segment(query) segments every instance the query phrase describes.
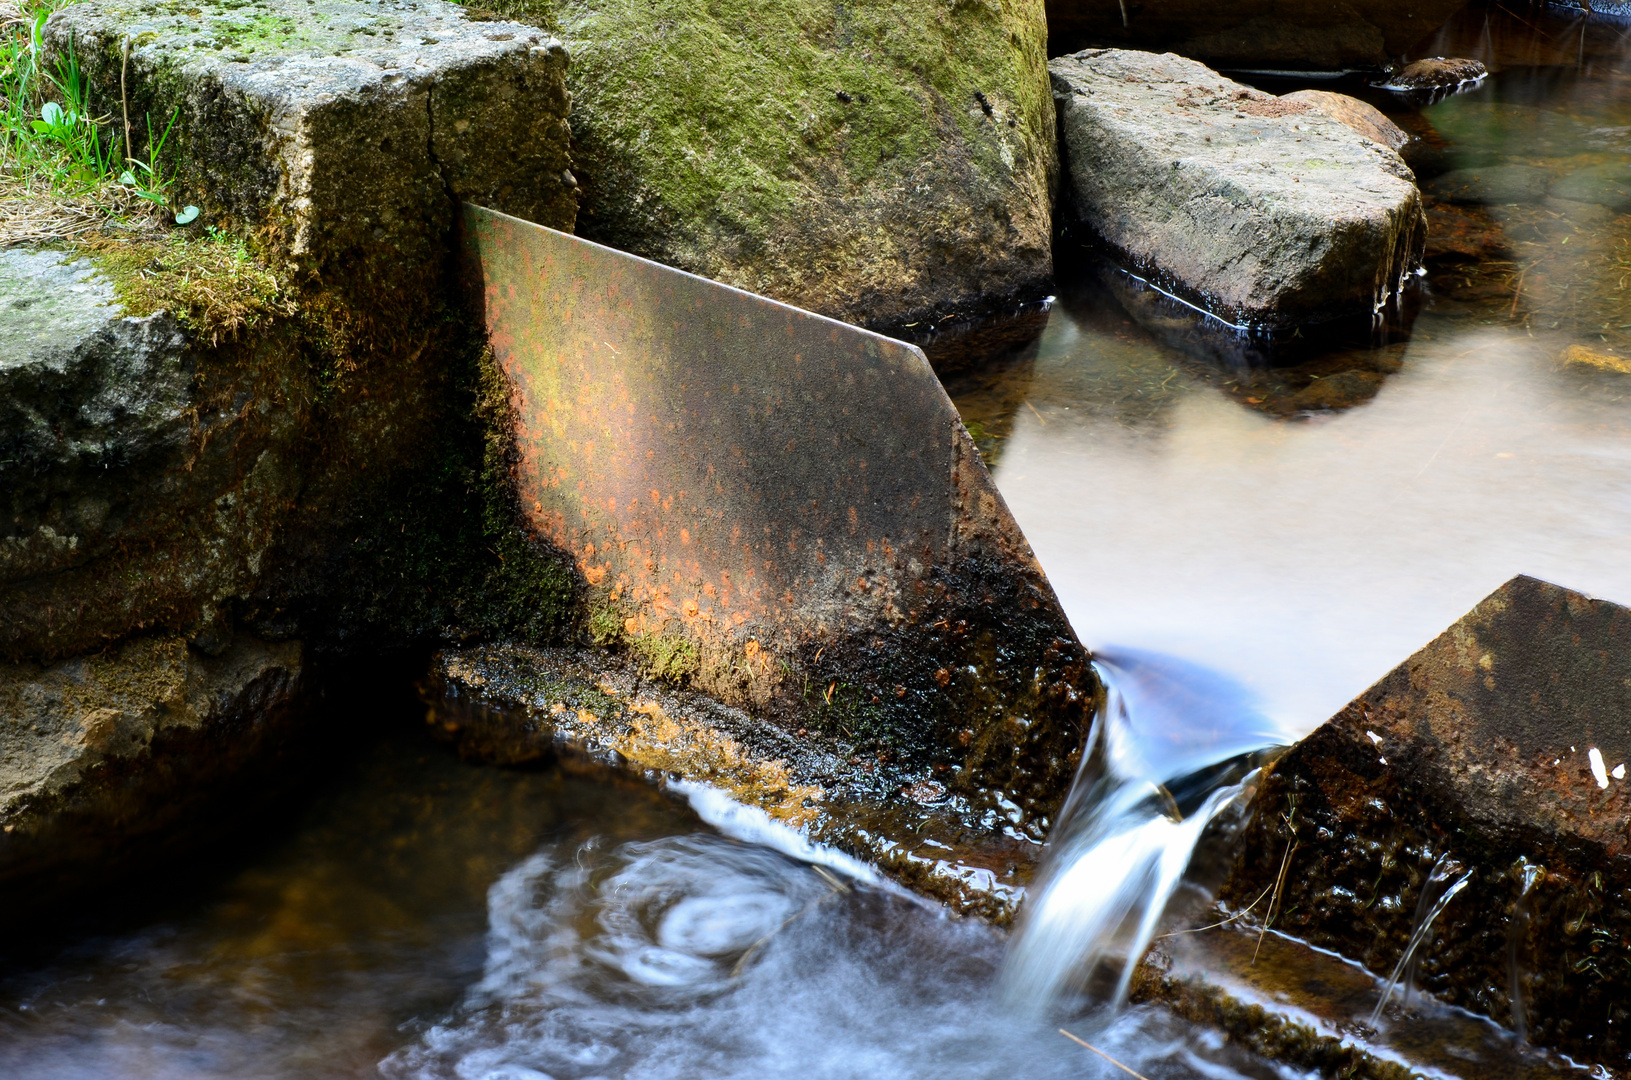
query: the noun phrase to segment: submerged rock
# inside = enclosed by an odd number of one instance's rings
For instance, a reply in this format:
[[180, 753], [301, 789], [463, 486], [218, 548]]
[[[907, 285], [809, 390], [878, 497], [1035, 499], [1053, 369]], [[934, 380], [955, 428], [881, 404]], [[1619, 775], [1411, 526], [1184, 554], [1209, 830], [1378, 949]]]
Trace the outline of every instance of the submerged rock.
[[1369, 316], [1398, 294], [1407, 274], [1419, 264], [1425, 240], [1423, 207], [1411, 173], [1397, 154], [1304, 101], [1277, 98], [1235, 83], [1196, 62], [1169, 55], [1098, 49], [1051, 61], [1074, 214], [1109, 244], [1165, 284], [1229, 322], [1273, 329], [1355, 315]]
[[1443, 173], [1427, 183], [1426, 188], [1428, 194], [1451, 203], [1479, 205], [1503, 205], [1541, 201], [1558, 180], [1557, 173], [1542, 167], [1526, 165], [1494, 165], [1482, 167], [1458, 169]]
[[856, 324], [921, 333], [951, 315], [982, 313], [1046, 294], [1051, 276], [1051, 210], [1058, 146], [1045, 69], [1045, 21], [1040, 0], [945, 5], [918, 0], [887, 5], [840, 5], [804, 0], [767, 9], [751, 0], [679, 7], [645, 0], [610, 7], [590, 0], [506, 0], [490, 7], [559, 32], [572, 52], [574, 168], [583, 190], [581, 236]]
[[1524, 1031], [1532, 1041], [1619, 1070], [1631, 1059], [1631, 798], [1631, 610], [1525, 576], [1509, 582], [1283, 756], [1264, 778], [1224, 900], [1241, 909], [1278, 887], [1278, 898], [1257, 909], [1277, 929], [1360, 961], [1381, 977], [1394, 972], [1424, 914], [1423, 893], [1435, 868], [1437, 884], [1470, 875], [1463, 892], [1448, 903], [1419, 948], [1417, 982], [1440, 996]]
[[1406, 53], [1464, 5], [1467, 0], [1432, 0], [1404, 4], [1382, 0], [1354, 0], [1338, 5], [1312, 0], [1283, 0], [1270, 6], [1249, 0], [1048, 0], [1049, 55], [1057, 55], [1095, 44], [1165, 49], [1221, 67], [1326, 70], [1376, 67]]
[[1452, 88], [1480, 81], [1489, 74], [1483, 63], [1476, 60], [1436, 57], [1411, 62], [1392, 74], [1383, 85], [1393, 90], [1432, 90]]

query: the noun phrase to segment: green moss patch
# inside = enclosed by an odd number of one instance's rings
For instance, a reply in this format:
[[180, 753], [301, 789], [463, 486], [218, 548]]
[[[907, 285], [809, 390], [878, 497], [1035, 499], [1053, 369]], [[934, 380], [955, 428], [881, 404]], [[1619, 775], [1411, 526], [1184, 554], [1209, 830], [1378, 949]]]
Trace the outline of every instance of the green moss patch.
[[201, 233], [176, 231], [166, 236], [144, 236], [132, 239], [82, 237], [76, 245], [90, 253], [112, 283], [127, 313], [141, 318], [162, 309], [171, 311], [180, 322], [213, 344], [274, 317], [293, 315], [297, 309], [289, 283], [253, 257], [243, 239], [211, 228]]
[[[1005, 230], [1007, 219], [1047, 212], [1047, 177], [1052, 167], [1053, 107], [1044, 71], [1045, 25], [1040, 0], [912, 0], [898, 4], [836, 4], [806, 0], [716, 0], [700, 5], [667, 0], [483, 0], [483, 7], [559, 34], [572, 53], [574, 168], [584, 186], [578, 231], [592, 239], [825, 311], [859, 300], [852, 294], [912, 281], [916, 266], [946, 259], [960, 229]], [[913, 303], [875, 298], [870, 306]]]

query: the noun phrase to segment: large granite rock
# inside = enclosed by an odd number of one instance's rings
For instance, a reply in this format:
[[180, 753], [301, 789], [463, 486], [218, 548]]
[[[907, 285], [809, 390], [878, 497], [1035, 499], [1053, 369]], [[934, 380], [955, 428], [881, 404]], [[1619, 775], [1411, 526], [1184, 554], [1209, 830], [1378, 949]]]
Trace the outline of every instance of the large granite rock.
[[1220, 67], [1331, 70], [1377, 67], [1405, 54], [1464, 6], [1467, 0], [1428, 0], [1418, 3], [1359, 0], [1335, 3], [1324, 0], [1282, 0], [1271, 5], [1249, 0], [1047, 0], [1050, 57], [1097, 45], [1170, 50]]
[[482, 5], [546, 26], [566, 40], [572, 54], [574, 169], [583, 191], [580, 236], [850, 322], [912, 334], [954, 314], [978, 314], [1047, 292], [1051, 271], [1051, 209], [1057, 143], [1045, 72], [1045, 21], [1040, 0], [852, 5], [796, 0], [769, 8], [748, 0], [678, 7], [646, 0], [614, 5], [590, 0], [502, 0]]
[[1397, 154], [1309, 104], [1259, 93], [1180, 56], [1096, 49], [1049, 62], [1059, 109], [1073, 215], [1102, 239], [1165, 286], [1230, 322], [1272, 330], [1348, 316], [1369, 316], [1397, 294], [1421, 258], [1426, 236], [1422, 204], [1411, 173]]
[[1283, 756], [1264, 778], [1233, 874], [1222, 895], [1226, 901], [1244, 908], [1278, 880], [1285, 884], [1275, 907], [1274, 928], [1354, 958], [1385, 978], [1399, 961], [1416, 924], [1419, 900], [1435, 866], [1441, 867], [1435, 889], [1470, 873], [1470, 881], [1439, 917], [1420, 951], [1418, 983], [1447, 999], [1522, 1030], [1532, 1041], [1620, 1072], [1631, 1057], [1631, 778], [1631, 610], [1531, 578], [1510, 581]]
[[174, 118], [164, 157], [174, 171], [174, 201], [200, 205], [206, 221], [256, 232], [274, 253], [320, 279], [366, 297], [423, 293], [434, 284], [458, 199], [467, 199], [556, 227], [571, 229], [577, 201], [568, 153], [567, 52], [557, 40], [521, 24], [468, 21], [459, 7], [436, 0], [387, 5], [355, 0], [265, 0], [252, 5], [212, 0], [181, 6], [159, 0], [116, 3], [88, 0], [51, 16], [45, 44], [60, 55], [73, 46], [98, 111], [129, 119], [138, 159]]

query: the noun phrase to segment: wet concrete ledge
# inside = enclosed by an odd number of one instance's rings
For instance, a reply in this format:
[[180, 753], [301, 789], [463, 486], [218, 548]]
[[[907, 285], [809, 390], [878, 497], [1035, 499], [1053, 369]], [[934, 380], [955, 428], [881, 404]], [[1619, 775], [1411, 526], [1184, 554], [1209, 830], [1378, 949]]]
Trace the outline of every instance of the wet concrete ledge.
[[446, 650], [437, 656], [422, 686], [428, 725], [467, 759], [518, 767], [556, 757], [581, 758], [632, 772], [664, 787], [683, 781], [709, 785], [814, 843], [828, 845], [871, 864], [902, 885], [947, 904], [954, 912], [1010, 923], [1041, 850], [1042, 830], [998, 790], [958, 794], [960, 765], [919, 766], [805, 729], [791, 731], [651, 674], [636, 655], [602, 649], [546, 649], [504, 644]]
[[[1417, 984], [1443, 1000], [1496, 1020], [1535, 1043], [1619, 1072], [1631, 1065], [1631, 787], [1631, 610], [1532, 578], [1518, 576], [1280, 758], [1265, 776], [1222, 900], [1241, 911], [1281, 881], [1272, 910], [1262, 906], [1251, 918], [1354, 960], [1384, 979], [1400, 967], [1413, 933], [1425, 926], [1415, 958]], [[1429, 926], [1426, 916], [1442, 898], [1442, 912]]]

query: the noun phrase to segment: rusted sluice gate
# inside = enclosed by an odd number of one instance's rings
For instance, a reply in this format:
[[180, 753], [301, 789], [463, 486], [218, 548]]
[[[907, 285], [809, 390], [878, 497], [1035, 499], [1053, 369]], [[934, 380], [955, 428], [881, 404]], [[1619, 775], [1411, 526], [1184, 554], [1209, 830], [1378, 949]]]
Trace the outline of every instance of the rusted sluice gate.
[[462, 215], [464, 260], [496, 360], [511, 381], [518, 456], [511, 469], [529, 525], [573, 560], [585, 585], [597, 638], [617, 638], [658, 667], [684, 671], [693, 687], [792, 731], [866, 747], [868, 770], [932, 770], [952, 792], [999, 791], [1016, 807], [1008, 821], [1041, 836], [1069, 785], [1098, 691], [1096, 678], [1053, 592], [922, 351], [911, 345], [468, 204]]

